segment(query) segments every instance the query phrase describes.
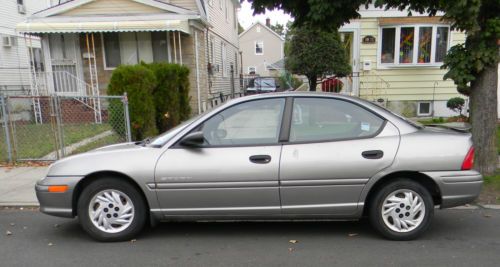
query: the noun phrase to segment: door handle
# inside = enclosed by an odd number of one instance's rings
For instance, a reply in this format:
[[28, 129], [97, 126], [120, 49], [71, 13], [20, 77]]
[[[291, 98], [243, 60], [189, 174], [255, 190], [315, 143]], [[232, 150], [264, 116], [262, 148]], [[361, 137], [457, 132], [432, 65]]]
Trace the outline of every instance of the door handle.
[[250, 156], [249, 159], [252, 162], [258, 164], [266, 164], [270, 162], [271, 162], [271, 156], [267, 155], [252, 155], [254, 156]]
[[367, 159], [378, 159], [382, 158], [384, 154], [383, 151], [379, 150], [371, 150], [369, 151], [365, 151], [361, 153], [362, 156]]

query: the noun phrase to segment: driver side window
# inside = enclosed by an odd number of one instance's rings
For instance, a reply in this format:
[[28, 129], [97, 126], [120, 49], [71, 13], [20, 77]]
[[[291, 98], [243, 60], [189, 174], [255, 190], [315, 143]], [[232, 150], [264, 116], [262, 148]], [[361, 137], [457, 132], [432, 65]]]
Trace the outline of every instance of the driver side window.
[[345, 101], [335, 99], [321, 98], [295, 98], [293, 106], [293, 110], [292, 121], [290, 131], [290, 142], [307, 142], [352, 139], [372, 136], [378, 132], [383, 125], [384, 120], [365, 109], [355, 104]]
[[284, 98], [276, 98], [245, 102], [224, 110], [210, 118], [199, 127], [196, 131], [202, 131], [205, 139], [204, 144], [205, 147], [216, 146], [247, 145], [261, 145], [278, 143], [285, 102]]

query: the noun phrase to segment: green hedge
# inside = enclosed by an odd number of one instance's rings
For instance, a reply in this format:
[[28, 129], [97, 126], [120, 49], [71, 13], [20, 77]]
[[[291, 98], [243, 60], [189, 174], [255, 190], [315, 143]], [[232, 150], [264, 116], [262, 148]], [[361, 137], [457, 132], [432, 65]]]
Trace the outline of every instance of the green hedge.
[[[126, 92], [128, 96], [129, 110], [132, 140], [141, 140], [147, 137], [151, 137], [157, 134], [157, 129], [155, 123], [155, 109], [152, 94], [156, 84], [156, 78], [153, 72], [144, 66], [138, 65], [121, 65], [113, 71], [111, 79], [107, 91], [109, 95], [122, 95]], [[120, 108], [110, 107], [110, 121], [114, 122], [123, 120], [119, 120], [119, 116], [123, 116], [123, 112]], [[123, 136], [122, 126], [112, 124], [116, 132]], [[112, 100], [109, 105], [120, 105], [122, 104]]]
[[[108, 94], [113, 95], [121, 95], [126, 92], [128, 96], [132, 136], [132, 140], [139, 140], [156, 135], [159, 132], [163, 132], [177, 125], [181, 122], [189, 118], [191, 111], [189, 103], [189, 70], [187, 67], [175, 64], [159, 63], [148, 64], [142, 63], [137, 65], [123, 65], [114, 70], [108, 88]], [[110, 108], [110, 121], [121, 121], [117, 118], [123, 118], [123, 109], [115, 108]], [[124, 130], [119, 127], [113, 127], [118, 134], [125, 136]], [[110, 101], [110, 105], [117, 105], [122, 103]]]
[[161, 133], [177, 125], [181, 122], [189, 118], [191, 111], [189, 103], [189, 70], [187, 67], [175, 64], [161, 63], [155, 63], [151, 64], [142, 64], [153, 72], [156, 78], [156, 84], [153, 91], [153, 95], [156, 113], [155, 118], [157, 128]]

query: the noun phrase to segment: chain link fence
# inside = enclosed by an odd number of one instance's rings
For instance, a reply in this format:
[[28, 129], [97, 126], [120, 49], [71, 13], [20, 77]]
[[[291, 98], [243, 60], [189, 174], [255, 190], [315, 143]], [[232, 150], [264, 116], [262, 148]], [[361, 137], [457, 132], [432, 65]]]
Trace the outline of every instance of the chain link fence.
[[35, 96], [0, 96], [2, 128], [3, 132], [0, 141], [0, 161], [49, 161], [84, 152], [106, 145], [130, 141], [130, 126], [128, 114], [128, 104], [126, 96]]

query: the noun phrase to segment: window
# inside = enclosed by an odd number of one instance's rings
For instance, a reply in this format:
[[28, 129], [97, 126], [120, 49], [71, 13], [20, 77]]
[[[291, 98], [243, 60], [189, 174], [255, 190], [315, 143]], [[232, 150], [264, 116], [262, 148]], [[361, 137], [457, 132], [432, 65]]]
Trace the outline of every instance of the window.
[[167, 34], [168, 33], [164, 32], [159, 31], [161, 32], [151, 32], [152, 45], [153, 55], [153, 61], [156, 62], [168, 62], [168, 47]]
[[222, 68], [222, 73], [223, 77], [226, 77], [228, 73], [227, 66], [227, 53], [226, 44], [222, 42], [221, 43], [221, 50]]
[[245, 102], [229, 108], [215, 115], [201, 125], [196, 131], [202, 131], [205, 138], [205, 146], [216, 146], [249, 145], [274, 144], [278, 143], [281, 124], [281, 119], [283, 115], [285, 100], [281, 98], [279, 99], [268, 99], [255, 101]]
[[431, 115], [432, 112], [431, 107], [431, 102], [418, 102], [417, 115], [420, 116], [427, 116]]
[[393, 26], [381, 28], [381, 40], [379, 60], [382, 65], [404, 66], [407, 65], [437, 65], [442, 62], [448, 49], [449, 41], [449, 26], [425, 25], [404, 25], [402, 26]]
[[263, 41], [259, 41], [255, 43], [255, 54], [258, 55], [263, 55], [264, 51], [263, 53], [264, 46]]
[[35, 71], [36, 72], [42, 72], [45, 70], [44, 65], [42, 53], [42, 49], [40, 48], [32, 48], [30, 49], [29, 50], [30, 58], [30, 62], [31, 66]]
[[249, 66], [248, 69], [248, 74], [256, 74], [257, 70], [258, 69], [254, 66]]
[[292, 122], [290, 132], [290, 142], [305, 142], [353, 139], [373, 136], [380, 131], [384, 124], [384, 120], [371, 112], [355, 104], [345, 101], [333, 99], [319, 98], [295, 98], [293, 106]]
[[210, 37], [210, 52], [209, 59], [211, 63], [215, 63], [215, 49], [214, 47], [215, 39], [212, 35], [212, 37]]
[[102, 35], [103, 39], [104, 52], [105, 60], [105, 68], [115, 68], [119, 65], [121, 64], [120, 48], [119, 35], [118, 33], [106, 33]]
[[219, 0], [219, 4], [221, 11], [223, 8], [224, 1], [223, 3], [224, 0]]
[[[228, 3], [226, 3], [225, 6], [225, 16], [226, 22], [229, 22], [229, 14], [228, 7]], [[227, 1], [229, 0], [225, 0], [223, 1]]]

